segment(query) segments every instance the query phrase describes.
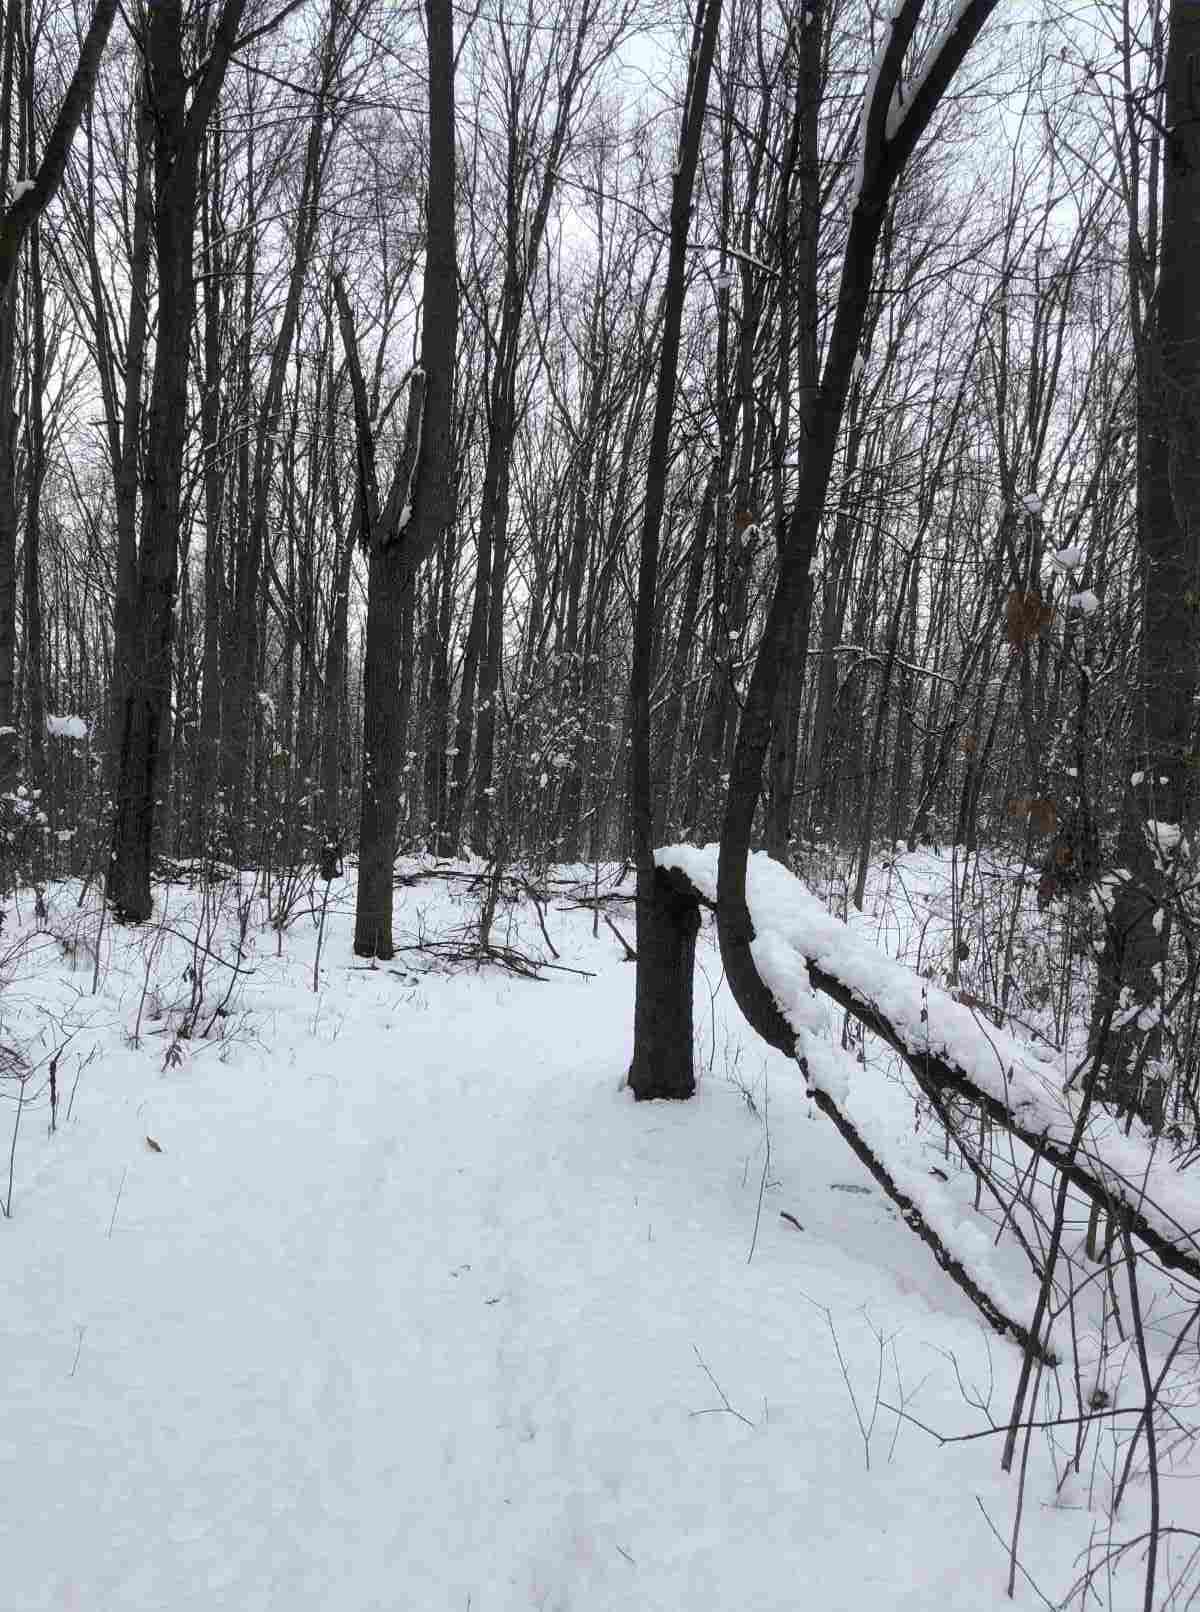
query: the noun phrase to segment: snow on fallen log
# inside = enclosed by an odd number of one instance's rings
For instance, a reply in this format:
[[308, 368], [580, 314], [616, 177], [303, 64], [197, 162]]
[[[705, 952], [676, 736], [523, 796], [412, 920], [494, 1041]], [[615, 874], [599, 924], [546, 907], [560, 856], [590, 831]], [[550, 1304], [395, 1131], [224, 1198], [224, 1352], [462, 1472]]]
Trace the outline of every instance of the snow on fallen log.
[[[1124, 1134], [1114, 1117], [1093, 1106], [1080, 1136], [1076, 1137], [1082, 1096], [1064, 1092], [1054, 1072], [1034, 1055], [1027, 1043], [981, 1019], [976, 1012], [894, 960], [829, 913], [799, 879], [763, 853], [755, 853], [747, 868], [747, 901], [755, 933], [751, 948], [755, 965], [797, 1039], [797, 1055], [809, 1055], [823, 1025], [820, 995], [831, 997], [899, 1052], [923, 1087], [937, 1094], [962, 1093], [977, 1102], [991, 1117], [1069, 1176], [1072, 1184], [1094, 1201], [1122, 1209], [1131, 1229], [1166, 1265], [1200, 1280], [1200, 1183], [1175, 1170], [1154, 1144], [1140, 1136]], [[658, 864], [683, 876], [705, 905], [716, 906], [718, 848], [681, 845], [655, 851]], [[841, 1107], [847, 1097], [846, 1070], [835, 1063], [821, 1077], [832, 1101]]]

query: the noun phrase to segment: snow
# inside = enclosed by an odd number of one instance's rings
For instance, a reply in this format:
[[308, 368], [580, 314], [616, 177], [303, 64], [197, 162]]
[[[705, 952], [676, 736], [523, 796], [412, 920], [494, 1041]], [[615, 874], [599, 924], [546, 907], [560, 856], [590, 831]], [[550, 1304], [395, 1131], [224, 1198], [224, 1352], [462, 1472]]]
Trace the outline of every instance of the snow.
[[85, 720], [75, 715], [47, 715], [46, 720], [47, 732], [52, 737], [59, 737], [77, 740], [86, 740], [88, 736], [88, 727]]
[[1164, 855], [1172, 853], [1178, 849], [1183, 838], [1182, 829], [1179, 824], [1168, 821], [1147, 819], [1144, 826], [1146, 837], [1151, 847]]
[[[847, 988], [858, 1001], [875, 1005], [915, 1055], [926, 1051], [967, 1074], [976, 1089], [1006, 1107], [1026, 1132], [1066, 1145], [1074, 1134], [1077, 1116], [1073, 1101], [1062, 1094], [1061, 1083], [1022, 1039], [983, 1020], [973, 1009], [884, 954], [875, 943], [829, 913], [800, 880], [764, 853], [755, 853], [747, 868], [747, 902], [755, 932], [751, 953], [784, 1018], [799, 1035], [798, 1051], [807, 1050], [807, 1036], [820, 1028], [823, 1000], [809, 982], [810, 962]], [[1154, 1147], [1136, 1135], [1124, 1136], [1113, 1118], [1098, 1109], [1080, 1142], [1080, 1154], [1116, 1200], [1138, 1206], [1150, 1227], [1195, 1255], [1200, 1231], [1200, 1185], [1157, 1158]], [[670, 846], [654, 853], [659, 864], [683, 872], [708, 901], [716, 900], [718, 846]], [[1163, 852], [1173, 849], [1176, 825], [1159, 824], [1156, 843]]]
[[1067, 571], [1077, 569], [1083, 565], [1085, 556], [1083, 550], [1077, 546], [1070, 545], [1052, 553], [1052, 559], [1055, 566], [1062, 570]]
[[1043, 510], [1043, 501], [1036, 493], [1028, 492], [1020, 500], [1024, 512], [1033, 518], [1041, 515]]
[[[0, 1519], [5, 1604], [21, 1612], [214, 1612], [381, 1612], [442, 1607], [475, 1612], [784, 1612], [815, 1597], [827, 1612], [1001, 1612], [1008, 1563], [982, 1512], [1008, 1537], [1017, 1491], [990, 1436], [943, 1448], [888, 1404], [944, 1434], [974, 1433], [1006, 1420], [1020, 1356], [990, 1336], [808, 1100], [797, 1069], [746, 1032], [723, 987], [710, 925], [699, 938], [700, 1093], [690, 1104], [635, 1104], [620, 1083], [630, 1052], [634, 976], [612, 934], [566, 900], [549, 902], [544, 919], [563, 963], [593, 977], [551, 973], [540, 984], [488, 972], [436, 970], [415, 950], [373, 969], [351, 955], [351, 884], [336, 879], [314, 988], [317, 918], [304, 909], [278, 934], [245, 879], [252, 920], [236, 977], [236, 911], [229, 891], [157, 890], [162, 929], [114, 929], [77, 885], [50, 891], [45, 925], [25, 901], [7, 915], [3, 1041], [36, 1047], [14, 1159], [12, 1219], [0, 1225], [6, 1271], [0, 1441], [11, 1497]], [[819, 1028], [817, 999], [789, 977], [788, 937], [819, 930], [820, 904], [754, 860], [755, 915], [773, 915], [774, 972], [810, 1039], [809, 1070], [903, 1166], [903, 1185], [1017, 1304], [1029, 1293], [1028, 1268], [971, 1207], [971, 1182], [915, 1132], [905, 1090], [854, 1064]], [[1046, 1442], [1034, 1437], [1021, 1554], [1039, 1584], [1064, 1594], [1095, 1531], [1107, 1528], [1103, 1481], [1059, 1491]], [[425, 878], [397, 890], [398, 942], [459, 931], [479, 910], [466, 882]], [[210, 1006], [237, 980], [211, 1038], [179, 1037], [199, 964]], [[1091, 1338], [1090, 1381], [1137, 1380], [1129, 1350]], [[544, 952], [535, 913], [515, 906], [499, 919], [513, 944]], [[45, 1059], [71, 1033], [58, 1058], [59, 1127], [50, 1135]], [[1133, 1567], [1114, 1578], [1115, 1612], [1142, 1604]], [[1127, 1498], [1120, 1523], [1132, 1536], [1145, 1519], [1141, 1492]], [[715, 878], [715, 858], [684, 847], [699, 880]], [[929, 992], [936, 1034], [952, 1033], [936, 993]], [[606, 909], [632, 938], [632, 903]], [[0, 1113], [12, 1121], [14, 1080], [4, 1077]], [[1181, 1451], [1163, 1503], [1189, 1473]], [[434, 870], [413, 860], [397, 870], [411, 880]], [[592, 889], [592, 869], [558, 870]]]
[[1069, 608], [1080, 610], [1085, 615], [1092, 616], [1099, 608], [1100, 602], [1096, 594], [1089, 589], [1078, 593], [1072, 594], [1069, 599]]
[[886, 138], [892, 141], [900, 131], [909, 109], [948, 43], [972, 6], [973, 0], [956, 0], [952, 12], [946, 23], [925, 53], [903, 96], [899, 94], [899, 85], [889, 107], [886, 129]]
[[891, 20], [883, 30], [879, 45], [869, 70], [862, 97], [856, 146], [856, 163], [849, 201], [849, 209], [851, 214], [857, 207], [865, 177], [866, 149], [867, 130], [883, 64], [891, 41], [892, 25]]

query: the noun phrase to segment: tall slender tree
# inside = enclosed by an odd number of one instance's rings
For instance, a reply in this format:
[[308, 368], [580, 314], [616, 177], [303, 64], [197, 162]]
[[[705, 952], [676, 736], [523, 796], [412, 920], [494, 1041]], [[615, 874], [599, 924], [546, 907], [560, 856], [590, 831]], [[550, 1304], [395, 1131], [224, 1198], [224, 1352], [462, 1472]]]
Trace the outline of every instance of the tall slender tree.
[[700, 918], [695, 903], [680, 895], [655, 863], [653, 842], [655, 782], [652, 767], [650, 701], [655, 659], [660, 549], [676, 391], [682, 318], [687, 286], [687, 249], [709, 86], [720, 21], [721, 0], [701, 0], [694, 20], [679, 141], [672, 182], [669, 242], [658, 377], [641, 528], [630, 693], [630, 807], [636, 863], [637, 893], [637, 959], [634, 1048], [628, 1083], [637, 1098], [688, 1098], [694, 1091], [692, 1000], [695, 944]]
[[386, 959], [393, 955], [392, 908], [400, 772], [403, 760], [398, 714], [402, 652], [401, 620], [407, 600], [411, 609], [417, 573], [441, 539], [453, 513], [452, 445], [458, 294], [455, 200], [454, 40], [451, 0], [426, 0], [429, 147], [421, 363], [412, 378], [404, 454], [385, 507], [380, 510], [370, 423], [344, 286], [336, 286], [354, 391], [360, 476], [360, 509], [363, 513], [369, 565], [364, 684], [363, 788], [354, 951], [359, 955]]
[[188, 378], [196, 296], [194, 237], [199, 196], [198, 179], [206, 125], [218, 98], [238, 36], [246, 0], [225, 0], [195, 72], [188, 63], [189, 49], [197, 43], [180, 0], [162, 0], [148, 9], [144, 38], [145, 83], [152, 143], [154, 260], [157, 273], [157, 319], [153, 370], [143, 449], [141, 526], [134, 574], [121, 573], [114, 617], [114, 683], [119, 703], [113, 834], [107, 893], [115, 915], [123, 921], [142, 922], [151, 915], [151, 853], [159, 792], [165, 781], [173, 664], [174, 616], [179, 563], [184, 449], [188, 424]]

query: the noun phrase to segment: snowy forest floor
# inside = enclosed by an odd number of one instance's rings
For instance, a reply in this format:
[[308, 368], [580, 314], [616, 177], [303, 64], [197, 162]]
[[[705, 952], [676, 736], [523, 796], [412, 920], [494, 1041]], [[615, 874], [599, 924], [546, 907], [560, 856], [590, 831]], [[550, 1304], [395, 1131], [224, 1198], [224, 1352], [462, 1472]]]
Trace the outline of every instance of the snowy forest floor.
[[[1019, 1480], [1000, 1471], [1001, 1435], [942, 1445], [926, 1430], [965, 1436], [1007, 1421], [1021, 1356], [987, 1329], [807, 1099], [797, 1068], [756, 1042], [728, 998], [708, 921], [697, 954], [698, 1097], [688, 1104], [635, 1104], [621, 1082], [630, 1057], [634, 976], [615, 934], [565, 898], [546, 905], [545, 927], [566, 968], [537, 980], [449, 965], [417, 950], [374, 968], [351, 956], [352, 884], [334, 883], [314, 991], [315, 917], [304, 911], [279, 935], [254, 903], [238, 975], [233, 894], [174, 886], [162, 891], [158, 926], [102, 930], [97, 898], [56, 887], [42, 922], [25, 900], [3, 928], [3, 1041], [25, 1053], [2, 1077], [2, 1296], [0, 1605], [18, 1612], [517, 1612], [771, 1612], [819, 1606], [823, 1612], [976, 1612], [1004, 1605]], [[1060, 1483], [1075, 1431], [1029, 1439], [1015, 1605], [1062, 1604], [1089, 1560], [1145, 1526], [1146, 1486], [1136, 1483], [1115, 1523], [1108, 1508], [1126, 1426], [1117, 1419], [1089, 1441], [1081, 1472]], [[948, 864], [922, 852], [876, 883], [861, 925], [894, 952], [927, 943]], [[854, 1094], [916, 1159], [946, 1171], [969, 1217], [974, 1185], [945, 1154], [894, 1071], [870, 1064]], [[397, 937], [413, 944], [469, 926], [480, 902], [467, 882], [429, 879], [397, 890]], [[1189, 1435], [1162, 1472], [1163, 1521], [1200, 1526], [1200, 1467]], [[1142, 1606], [1138, 1551], [1097, 1581], [1088, 1605]], [[548, 957], [533, 906], [503, 910], [496, 937]], [[1137, 1401], [1135, 1363], [1109, 1361], [1111, 1393]], [[1005, 1244], [995, 1256], [1033, 1305], [1030, 1272]], [[199, 991], [205, 1002], [193, 1036], [178, 1036]], [[50, 1060], [56, 1056], [57, 1130], [50, 1132]], [[632, 942], [632, 907], [607, 911]], [[1160, 1577], [1161, 1604], [1190, 1544]]]

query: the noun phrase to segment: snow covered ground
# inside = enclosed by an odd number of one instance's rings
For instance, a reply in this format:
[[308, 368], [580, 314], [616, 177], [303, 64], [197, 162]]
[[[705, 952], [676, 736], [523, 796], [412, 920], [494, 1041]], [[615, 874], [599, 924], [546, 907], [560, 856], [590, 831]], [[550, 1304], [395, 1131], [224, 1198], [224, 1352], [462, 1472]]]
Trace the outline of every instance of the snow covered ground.
[[[1007, 1419], [1020, 1356], [991, 1335], [807, 1099], [796, 1068], [755, 1042], [727, 998], [709, 928], [700, 941], [697, 1012], [703, 1078], [694, 1103], [636, 1105], [622, 1086], [632, 1027], [633, 972], [610, 930], [556, 901], [545, 924], [567, 967], [537, 982], [486, 971], [432, 972], [416, 951], [375, 969], [351, 957], [349, 884], [335, 885], [314, 992], [315, 921], [302, 913], [279, 939], [254, 908], [242, 977], [208, 1039], [175, 1036], [200, 968], [213, 1006], [231, 978], [217, 958], [194, 950], [200, 894], [172, 887], [162, 931], [100, 932], [97, 902], [54, 891], [47, 923], [6, 924], [2, 1035], [32, 1055], [12, 1167], [12, 1218], [0, 1226], [3, 1371], [0, 1375], [0, 1606], [15, 1612], [517, 1612], [785, 1612], [976, 1612], [1004, 1605], [1017, 1479], [1000, 1473], [1000, 1436], [940, 1446], [927, 1431], [972, 1434]], [[1093, 1439], [1082, 1474], [1058, 1488], [1045, 1434], [1031, 1438], [1019, 1557], [1046, 1597], [1058, 1603], [1107, 1532], [1113, 1440]], [[467, 923], [478, 903], [463, 883], [422, 882], [397, 893], [397, 926], [412, 940]], [[903, 1086], [877, 1077], [856, 1097], [918, 1157], [928, 1145]], [[1197, 1485], [1165, 1476], [1163, 1510], [1188, 1527], [1200, 1523]], [[1134, 1560], [1091, 1605], [1142, 1606]], [[211, 952], [235, 958], [231, 910], [202, 928]], [[2, 1202], [19, 1080], [3, 1079]], [[517, 944], [545, 952], [534, 912], [513, 914]], [[49, 1134], [49, 1058], [71, 1036], [57, 1060], [58, 1128]], [[1115, 1534], [1136, 1534], [1145, 1498], [1136, 1487]], [[932, 1153], [968, 1216], [972, 1187]], [[1031, 1293], [1029, 1271], [1003, 1246], [995, 1257]], [[1016, 1605], [1045, 1604], [1019, 1573]], [[632, 941], [631, 911], [612, 917]]]

